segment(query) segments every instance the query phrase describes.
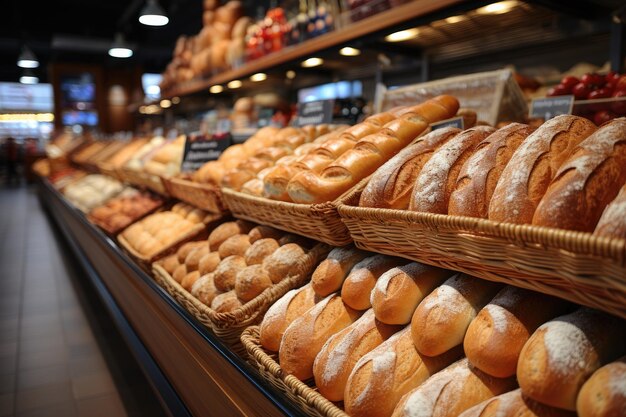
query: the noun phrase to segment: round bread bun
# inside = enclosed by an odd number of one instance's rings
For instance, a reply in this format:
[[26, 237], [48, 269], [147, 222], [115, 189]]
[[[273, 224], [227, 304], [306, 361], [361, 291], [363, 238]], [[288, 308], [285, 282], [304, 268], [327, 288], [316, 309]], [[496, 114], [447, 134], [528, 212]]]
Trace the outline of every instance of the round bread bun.
[[181, 285], [185, 290], [190, 291], [193, 285], [200, 277], [200, 274], [198, 270], [190, 272], [181, 280]]
[[171, 275], [175, 272], [176, 268], [181, 264], [178, 262], [178, 258], [176, 254], [174, 254], [165, 258], [163, 262], [162, 263], [163, 268]]
[[223, 313], [230, 312], [242, 306], [242, 302], [238, 299], [234, 290], [217, 295], [214, 299], [211, 304], [211, 308], [219, 313]]
[[273, 228], [269, 226], [260, 225], [253, 228], [248, 234], [250, 237], [250, 243], [252, 244], [258, 240], [265, 238], [272, 238], [277, 240], [285, 234], [285, 233], [277, 229]]
[[242, 302], [246, 302], [252, 300], [260, 294], [267, 288], [272, 287], [272, 282], [262, 265], [256, 264], [245, 268], [238, 273], [235, 284], [235, 291], [238, 297]]
[[172, 276], [173, 278], [176, 282], [181, 283], [184, 278], [187, 274], [186, 265], [184, 264], [180, 264], [176, 269], [173, 274]]
[[221, 291], [229, 291], [234, 289], [237, 274], [246, 267], [245, 261], [242, 256], [233, 255], [222, 260], [214, 272], [216, 278], [214, 278], [216, 287]]
[[180, 264], [184, 264], [187, 257], [191, 251], [202, 246], [206, 242], [202, 241], [194, 241], [192, 242], [188, 242], [184, 244], [179, 248], [177, 252], [178, 260]]
[[202, 276], [192, 285], [191, 294], [204, 304], [210, 306], [214, 298], [221, 293], [215, 286], [214, 281], [214, 274], [207, 274]]
[[276, 251], [280, 247], [278, 243], [275, 239], [269, 238], [265, 238], [256, 241], [247, 249], [244, 255], [245, 261], [248, 266], [262, 264], [264, 259]]
[[295, 243], [288, 243], [274, 251], [273, 253], [265, 258], [262, 264], [268, 275], [273, 283], [277, 283], [279, 282], [288, 276], [296, 272], [295, 270], [298, 265], [300, 260], [305, 253], [301, 246]]
[[208, 246], [205, 244], [192, 250], [185, 259], [185, 263], [188, 271], [194, 271], [199, 269], [199, 265], [200, 261], [203, 257], [209, 253]]
[[210, 252], [201, 258], [198, 268], [199, 272], [203, 275], [213, 272], [219, 264], [221, 260], [219, 253], [215, 252]]
[[232, 236], [224, 241], [220, 246], [218, 250], [219, 254], [222, 259], [226, 258], [229, 256], [236, 255], [243, 256], [247, 250], [250, 246], [249, 237], [247, 234], [240, 234], [238, 235]]

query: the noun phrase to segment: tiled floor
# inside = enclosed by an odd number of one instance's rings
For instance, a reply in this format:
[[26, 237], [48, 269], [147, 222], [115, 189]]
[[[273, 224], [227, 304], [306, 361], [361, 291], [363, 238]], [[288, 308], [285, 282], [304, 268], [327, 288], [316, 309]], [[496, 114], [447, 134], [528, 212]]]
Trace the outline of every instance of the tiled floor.
[[93, 289], [84, 279], [57, 231], [41, 208], [33, 188], [0, 188], [0, 416], [53, 416], [72, 417], [163, 416], [164, 412], [119, 334], [107, 315], [102, 313], [104, 307]]

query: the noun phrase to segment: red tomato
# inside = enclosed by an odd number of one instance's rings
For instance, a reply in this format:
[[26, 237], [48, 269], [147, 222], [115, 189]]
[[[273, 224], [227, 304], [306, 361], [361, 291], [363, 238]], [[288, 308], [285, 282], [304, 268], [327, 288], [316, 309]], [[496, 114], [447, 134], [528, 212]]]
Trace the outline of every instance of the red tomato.
[[626, 90], [626, 75], [621, 75], [617, 81], [615, 89], [618, 90]]
[[616, 87], [616, 81], [607, 81], [603, 88], [611, 91], [611, 93], [615, 91]]
[[[622, 101], [615, 102], [611, 104], [611, 110], [617, 114], [620, 115], [626, 115], [626, 100], [622, 100]], [[616, 90], [612, 95], [612, 97], [626, 97], [626, 90]]]
[[605, 80], [603, 76], [599, 74], [593, 73], [587, 73], [589, 74], [584, 74], [581, 78], [581, 82], [582, 82], [587, 85], [595, 87], [601, 87], [605, 82]]
[[601, 88], [590, 92], [587, 98], [590, 100], [592, 99], [596, 99], [607, 98], [611, 97], [612, 92], [610, 89], [606, 88]]
[[607, 83], [611, 83], [609, 82], [615, 83], [619, 80], [620, 76], [620, 74], [614, 71], [610, 71], [605, 75], [605, 79]]
[[557, 84], [557, 85], [553, 87], [548, 90], [547, 95], [548, 97], [555, 96], [560, 96], [564, 95], [571, 94], [571, 88], [568, 88], [561, 84]]
[[615, 113], [612, 112], [607, 110], [601, 110], [597, 112], [596, 112], [594, 116], [594, 122], [597, 126], [601, 126], [602, 124], [607, 122], [615, 118], [616, 117]]
[[580, 82], [573, 87], [572, 92], [576, 99], [582, 100], [586, 99], [589, 94], [593, 91], [590, 85]]
[[571, 90], [574, 86], [580, 82], [580, 81], [577, 77], [571, 76], [565, 76], [561, 81], [560, 85], [561, 85], [567, 88], [571, 91]]

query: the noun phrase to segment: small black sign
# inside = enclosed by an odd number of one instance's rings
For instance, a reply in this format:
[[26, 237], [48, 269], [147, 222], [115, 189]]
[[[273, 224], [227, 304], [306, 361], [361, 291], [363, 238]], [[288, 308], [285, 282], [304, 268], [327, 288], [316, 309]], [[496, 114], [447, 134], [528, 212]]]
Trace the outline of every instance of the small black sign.
[[297, 119], [295, 124], [298, 126], [311, 125], [316, 125], [328, 123], [331, 123], [333, 119], [333, 114], [334, 100], [322, 100], [320, 101], [316, 101], [304, 103], [299, 103], [298, 106]]
[[209, 135], [196, 132], [187, 135], [185, 143], [183, 158], [181, 168], [181, 172], [188, 172], [197, 170], [205, 163], [209, 161], [218, 159], [224, 150], [232, 144], [232, 138], [229, 132], [213, 135]]
[[559, 115], [568, 114], [572, 113], [574, 99], [574, 95], [567, 95], [565, 96], [558, 96], [535, 99], [532, 100], [530, 108], [530, 118], [541, 118], [546, 121]]
[[431, 130], [435, 130], [447, 127], [453, 127], [458, 128], [462, 130], [464, 130], [464, 122], [463, 117], [455, 117], [450, 119], [449, 119], [439, 122], [431, 124]]

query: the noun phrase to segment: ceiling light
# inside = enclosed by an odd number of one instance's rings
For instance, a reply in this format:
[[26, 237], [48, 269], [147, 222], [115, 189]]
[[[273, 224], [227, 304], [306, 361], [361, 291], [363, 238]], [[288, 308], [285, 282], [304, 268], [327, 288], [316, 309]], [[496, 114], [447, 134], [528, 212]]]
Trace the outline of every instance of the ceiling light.
[[159, 5], [156, 0], [148, 0], [139, 17], [139, 22], [145, 25], [152, 26], [163, 26], [167, 24], [169, 20], [164, 11]]
[[292, 70], [288, 70], [286, 73], [286, 77], [289, 79], [292, 79], [296, 77], [296, 72]]
[[361, 54], [361, 50], [355, 48], [349, 47], [345, 47], [340, 49], [339, 53], [344, 56], [357, 56]]
[[493, 3], [483, 7], [476, 10], [477, 13], [482, 14], [501, 14], [505, 13], [509, 11], [517, 5], [517, 1], [503, 1], [501, 2]]
[[39, 62], [33, 52], [25, 45], [24, 45], [20, 54], [18, 58], [17, 65], [22, 68], [36, 68], [39, 66]]
[[209, 88], [210, 93], [217, 94], [223, 92], [224, 89], [223, 86], [219, 85], [214, 85]]
[[253, 74], [250, 78], [250, 80], [254, 82], [258, 82], [263, 81], [267, 79], [267, 75], [264, 73], [255, 73], [257, 74]]
[[170, 108], [173, 102], [167, 99], [164, 99], [160, 101], [160, 107], [163, 108]]
[[235, 80], [231, 81], [227, 84], [228, 88], [232, 89], [236, 89], [241, 87], [242, 86], [242, 82], [239, 80]]
[[390, 42], [399, 42], [408, 40], [417, 37], [419, 33], [419, 29], [415, 28], [404, 30], [395, 32], [385, 37], [385, 41]]
[[109, 55], [116, 58], [128, 58], [133, 55], [133, 51], [126, 43], [121, 33], [117, 33], [115, 36], [115, 40], [112, 45], [108, 52]]
[[445, 22], [451, 24], [457, 23], [462, 21], [467, 20], [467, 17], [463, 15], [459, 15], [455, 16], [451, 16], [445, 19]]
[[19, 80], [20, 83], [25, 84], [37, 84], [39, 81], [38, 77], [30, 70], [26, 69], [23, 73]]
[[181, 100], [180, 101], [180, 97], [173, 97], [171, 100], [172, 103], [175, 104], [179, 104]]
[[306, 60], [301, 63], [301, 66], [305, 68], [309, 68], [319, 66], [323, 64], [324, 62], [322, 58], [314, 57], [313, 57]]

